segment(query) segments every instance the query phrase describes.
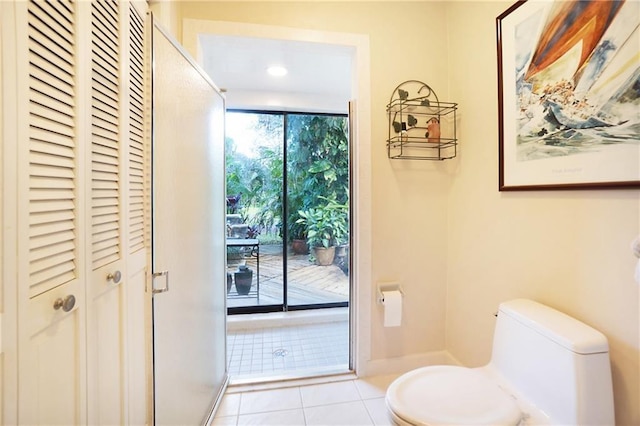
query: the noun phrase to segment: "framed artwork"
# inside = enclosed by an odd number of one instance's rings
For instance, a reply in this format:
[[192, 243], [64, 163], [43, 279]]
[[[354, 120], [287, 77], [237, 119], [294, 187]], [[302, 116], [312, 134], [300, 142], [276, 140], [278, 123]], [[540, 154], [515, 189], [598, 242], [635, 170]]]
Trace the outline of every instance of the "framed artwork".
[[496, 19], [498, 58], [499, 136], [499, 190], [593, 189], [598, 188], [640, 188], [640, 2], [636, 0], [569, 0], [527, 1], [516, 2]]

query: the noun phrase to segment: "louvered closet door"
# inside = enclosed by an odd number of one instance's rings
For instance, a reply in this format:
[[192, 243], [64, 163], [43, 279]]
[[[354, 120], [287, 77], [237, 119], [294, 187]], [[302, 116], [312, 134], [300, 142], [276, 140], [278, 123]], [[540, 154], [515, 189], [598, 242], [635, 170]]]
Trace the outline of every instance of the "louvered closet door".
[[88, 309], [87, 323], [89, 404], [88, 409], [89, 423], [95, 425], [122, 424], [124, 419], [124, 312], [124, 286], [128, 285], [124, 268], [123, 251], [124, 208], [123, 191], [124, 174], [123, 161], [123, 127], [126, 122], [126, 109], [121, 105], [122, 91], [121, 20], [120, 3], [110, 0], [94, 0], [90, 2], [91, 14], [91, 32], [90, 36], [91, 54], [91, 109], [90, 152], [88, 157], [90, 198], [90, 223], [88, 227], [90, 281], [87, 287]]
[[82, 153], [78, 139], [78, 106], [75, 100], [78, 86], [77, 65], [77, 35], [74, 29], [77, 5], [70, 1], [52, 2], [16, 2], [17, 91], [18, 129], [18, 263], [19, 367], [18, 420], [20, 424], [77, 424], [86, 422], [84, 387], [84, 316], [85, 308], [84, 285], [81, 267], [83, 261], [81, 204], [83, 200], [83, 184], [79, 176]]
[[[145, 29], [145, 10], [138, 10], [134, 4], [130, 4], [128, 10], [129, 15], [128, 30], [129, 51], [127, 64], [129, 81], [127, 96], [129, 111], [128, 150], [128, 185], [127, 196], [128, 200], [127, 253], [127, 282], [125, 287], [127, 304], [126, 326], [127, 342], [127, 392], [128, 410], [126, 414], [128, 424], [139, 425], [147, 423], [147, 354], [148, 350], [145, 325], [148, 312], [143, 308], [148, 305], [148, 296], [145, 291], [150, 229], [150, 224], [147, 216], [150, 209], [150, 194], [148, 190], [150, 172], [149, 155], [149, 140], [147, 136], [148, 120], [146, 113], [147, 96], [145, 91], [146, 77], [144, 33]], [[138, 3], [140, 7], [146, 6]]]

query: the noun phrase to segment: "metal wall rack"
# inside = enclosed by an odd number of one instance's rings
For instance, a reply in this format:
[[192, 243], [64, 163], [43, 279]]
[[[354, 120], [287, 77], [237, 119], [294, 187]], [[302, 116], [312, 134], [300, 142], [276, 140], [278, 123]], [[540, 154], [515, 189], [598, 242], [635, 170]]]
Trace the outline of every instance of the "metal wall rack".
[[449, 102], [440, 102], [434, 90], [423, 82], [416, 80], [409, 80], [402, 83], [394, 89], [387, 107], [387, 112], [389, 123], [389, 130], [387, 142], [388, 157], [392, 159], [443, 160], [453, 158], [457, 156], [456, 118], [457, 104]]

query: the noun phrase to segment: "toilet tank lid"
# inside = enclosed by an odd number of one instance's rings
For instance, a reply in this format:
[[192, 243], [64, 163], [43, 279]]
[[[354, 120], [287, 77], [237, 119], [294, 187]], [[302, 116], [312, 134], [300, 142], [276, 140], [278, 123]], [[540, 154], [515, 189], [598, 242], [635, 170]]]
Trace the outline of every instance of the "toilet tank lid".
[[578, 354], [588, 354], [609, 352], [608, 343], [606, 338], [602, 333], [572, 317], [547, 306], [528, 299], [517, 299], [500, 304], [499, 315], [507, 315], [533, 329], [566, 348]]

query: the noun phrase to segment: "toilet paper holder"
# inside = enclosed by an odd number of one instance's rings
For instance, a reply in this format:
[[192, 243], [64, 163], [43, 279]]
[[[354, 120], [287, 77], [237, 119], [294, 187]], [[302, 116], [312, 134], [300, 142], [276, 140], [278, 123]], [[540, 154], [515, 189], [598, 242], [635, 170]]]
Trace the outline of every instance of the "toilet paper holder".
[[402, 288], [399, 284], [387, 284], [385, 285], [380, 285], [377, 290], [377, 303], [379, 304], [383, 304], [384, 302], [384, 297], [383, 292], [394, 291], [399, 291], [404, 298], [405, 294]]

